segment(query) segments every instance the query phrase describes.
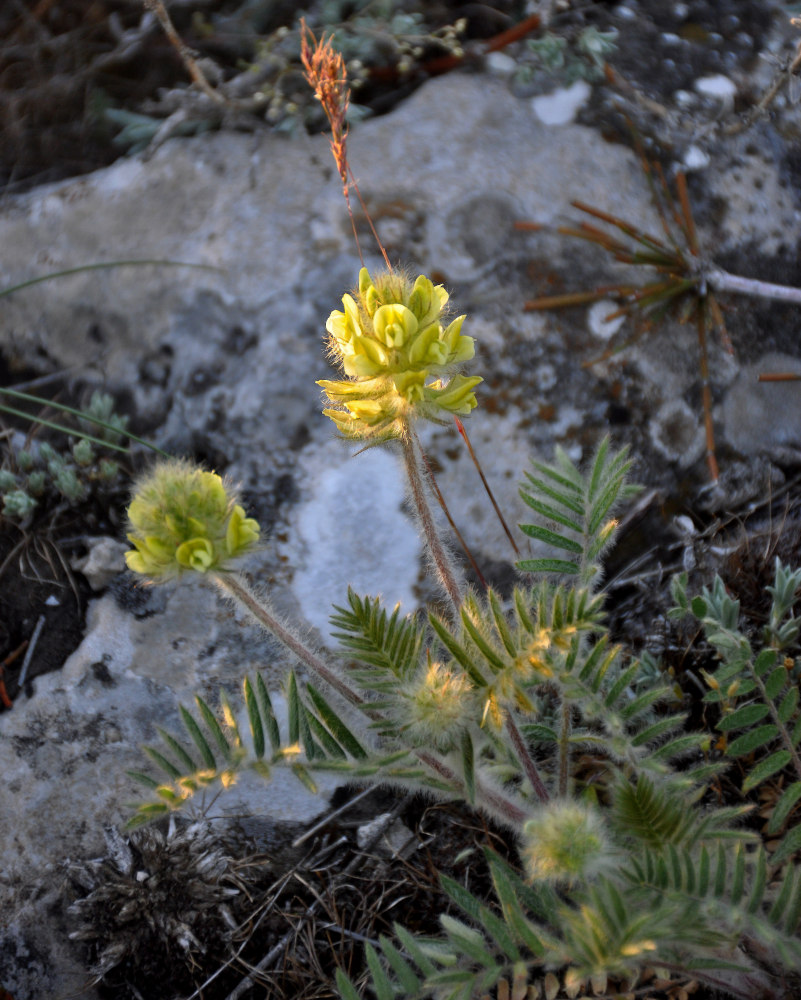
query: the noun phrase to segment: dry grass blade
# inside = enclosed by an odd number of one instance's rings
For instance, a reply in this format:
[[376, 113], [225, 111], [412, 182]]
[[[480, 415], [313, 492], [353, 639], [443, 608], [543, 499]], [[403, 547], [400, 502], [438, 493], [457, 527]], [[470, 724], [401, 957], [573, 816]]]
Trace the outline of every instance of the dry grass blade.
[[379, 238], [349, 165], [347, 153], [347, 138], [348, 134], [347, 115], [350, 99], [346, 67], [342, 54], [335, 50], [329, 38], [322, 37], [318, 40], [306, 23], [301, 17], [301, 59], [307, 81], [321, 104], [329, 122], [332, 136], [330, 145], [343, 187], [343, 194], [346, 202], [355, 242], [363, 266], [364, 262], [350, 199], [350, 187], [351, 183], [388, 269], [392, 269], [384, 247]]
[[[579, 292], [538, 298], [524, 303], [525, 310], [541, 310], [576, 306], [611, 296], [621, 304], [606, 319], [611, 320], [622, 315], [633, 315], [639, 320], [635, 339], [669, 313], [681, 322], [696, 321], [707, 462], [712, 480], [720, 478], [715, 449], [707, 339], [707, 329], [718, 329], [725, 348], [731, 350], [720, 307], [708, 282], [705, 269], [700, 259], [696, 228], [691, 210], [685, 176], [679, 172], [676, 183], [677, 199], [671, 198], [667, 182], [659, 166], [652, 167], [643, 156], [643, 167], [665, 237], [657, 237], [618, 217], [580, 201], [571, 202], [574, 207], [612, 228], [612, 232], [587, 222], [558, 228], [561, 234], [585, 240], [596, 245], [624, 264], [651, 268], [656, 277], [638, 287], [627, 284], [609, 285]], [[631, 340], [621, 346], [612, 346], [590, 364], [603, 360], [630, 344]]]
[[212, 87], [200, 67], [192, 52], [185, 44], [178, 34], [162, 0], [144, 0], [145, 7], [154, 13], [170, 42], [175, 48], [181, 60], [195, 85], [215, 104], [225, 104], [225, 98]]

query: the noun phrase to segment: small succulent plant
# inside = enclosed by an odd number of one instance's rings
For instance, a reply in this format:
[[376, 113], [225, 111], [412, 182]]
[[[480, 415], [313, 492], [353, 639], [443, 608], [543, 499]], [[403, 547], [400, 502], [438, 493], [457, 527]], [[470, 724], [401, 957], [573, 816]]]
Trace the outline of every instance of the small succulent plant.
[[67, 411], [78, 415], [78, 429], [56, 426], [59, 431], [78, 437], [72, 445], [59, 450], [47, 441], [37, 445], [9, 447], [0, 470], [1, 515], [19, 523], [28, 523], [38, 509], [50, 502], [75, 505], [86, 499], [97, 486], [112, 485], [119, 477], [119, 464], [102, 452], [120, 449], [119, 442], [126, 430], [128, 418], [114, 413], [114, 399], [109, 395], [95, 390], [84, 412]]

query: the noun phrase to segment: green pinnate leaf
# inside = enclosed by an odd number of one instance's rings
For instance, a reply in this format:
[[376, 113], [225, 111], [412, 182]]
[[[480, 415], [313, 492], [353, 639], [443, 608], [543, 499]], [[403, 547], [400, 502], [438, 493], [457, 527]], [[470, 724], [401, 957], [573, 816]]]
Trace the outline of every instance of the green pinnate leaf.
[[203, 759], [204, 763], [207, 768], [216, 768], [217, 762], [214, 754], [206, 738], [195, 719], [187, 709], [183, 706], [179, 706], [179, 712], [185, 728], [200, 752]]
[[768, 698], [772, 700], [776, 699], [783, 689], [787, 682], [787, 672], [782, 664], [773, 670], [765, 682], [765, 692]]
[[268, 691], [261, 675], [257, 673], [255, 677], [255, 687], [257, 699], [260, 707], [262, 717], [266, 725], [268, 737], [273, 751], [276, 751], [280, 746], [281, 741], [279, 728]]
[[772, 835], [779, 831], [792, 813], [801, 796], [801, 781], [795, 781], [784, 790], [773, 808], [767, 828], [767, 832]]
[[577, 564], [563, 560], [542, 558], [544, 559], [534, 559], [522, 560], [516, 563], [517, 568], [523, 572], [535, 573], [574, 574], [578, 574], [579, 568]]
[[784, 697], [777, 710], [777, 714], [780, 722], [785, 725], [790, 722], [796, 713], [799, 701], [799, 689], [798, 685], [793, 685]]
[[792, 760], [792, 754], [787, 750], [779, 750], [774, 753], [754, 766], [744, 781], [742, 787], [744, 793], [760, 784], [774, 774], [782, 770]]
[[306, 690], [314, 707], [332, 735], [349, 755], [357, 759], [364, 759], [369, 755], [352, 731], [335, 711], [331, 705], [313, 685], [307, 683]]
[[760, 721], [769, 713], [769, 706], [760, 703], [746, 705], [723, 717], [717, 725], [717, 729], [722, 732], [731, 732], [751, 726]]
[[147, 745], [142, 748], [147, 756], [171, 778], [176, 780], [182, 777], [182, 773], [179, 768], [159, 751], [152, 747]]
[[584, 551], [581, 543], [538, 525], [528, 524], [523, 524], [519, 528], [527, 535], [554, 547], [561, 548], [573, 553], [580, 554]]
[[374, 947], [369, 943], [365, 947], [365, 952], [369, 969], [372, 977], [372, 983], [376, 996], [377, 1000], [394, 1000], [394, 992], [392, 984], [386, 971], [381, 963], [380, 959]]
[[745, 756], [756, 751], [769, 743], [778, 736], [778, 726], [771, 724], [765, 724], [743, 734], [728, 745], [727, 752], [730, 756], [737, 757]]
[[253, 747], [255, 756], [260, 759], [264, 756], [265, 746], [264, 728], [262, 722], [261, 713], [255, 692], [249, 678], [244, 678], [243, 689], [250, 727], [253, 740]]
[[222, 728], [214, 713], [208, 705], [200, 696], [196, 696], [195, 700], [204, 722], [209, 730], [223, 756], [226, 761], [230, 761], [232, 754], [232, 748], [224, 733]]

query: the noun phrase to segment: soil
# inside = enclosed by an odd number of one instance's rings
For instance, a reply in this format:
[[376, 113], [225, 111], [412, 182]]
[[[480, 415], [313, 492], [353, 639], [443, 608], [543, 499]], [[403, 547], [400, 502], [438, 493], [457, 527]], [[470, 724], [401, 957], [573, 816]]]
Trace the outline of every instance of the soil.
[[[49, 481], [32, 514], [23, 518], [0, 515], [0, 713], [9, 710], [23, 689], [28, 698], [33, 693], [32, 682], [36, 677], [59, 669], [83, 639], [86, 607], [92, 591], [87, 579], [72, 566], [86, 554], [90, 539], [105, 536], [120, 537], [128, 491], [129, 476], [122, 465], [116, 477], [106, 484], [93, 478], [94, 467], [83, 474], [87, 489], [83, 498], [70, 502]], [[21, 446], [32, 452], [45, 440], [60, 454], [67, 454], [78, 438], [54, 434], [36, 421], [54, 417], [54, 411], [30, 409], [32, 420], [1, 414], [0, 456], [3, 469], [19, 474], [17, 455]], [[84, 395], [80, 386], [73, 386], [69, 396], [55, 379], [42, 391], [55, 393], [62, 403], [80, 408]], [[0, 384], [12, 381], [8, 372]], [[108, 459], [120, 453], [107, 451]]]

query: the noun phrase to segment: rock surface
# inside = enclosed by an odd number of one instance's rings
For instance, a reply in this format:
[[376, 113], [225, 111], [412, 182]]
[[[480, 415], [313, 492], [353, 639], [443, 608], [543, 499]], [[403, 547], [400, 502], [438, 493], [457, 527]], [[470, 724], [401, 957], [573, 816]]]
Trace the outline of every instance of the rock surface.
[[[0, 207], [0, 277], [5, 285], [37, 273], [95, 261], [148, 258], [208, 265], [211, 270], [158, 266], [89, 272], [15, 293], [0, 317], [0, 350], [11, 367], [74, 368], [128, 398], [143, 433], [172, 453], [194, 455], [241, 483], [248, 510], [272, 530], [266, 544], [244, 567], [285, 612], [326, 636], [328, 607], [352, 584], [413, 612], [416, 599], [431, 593], [395, 459], [381, 452], [351, 458], [321, 413], [316, 379], [330, 375], [320, 341], [326, 317], [356, 280], [359, 264], [326, 137], [220, 134], [169, 142], [150, 159], [125, 160], [101, 172], [8, 201]], [[586, 456], [604, 432], [633, 445], [637, 478], [667, 493], [687, 477], [696, 489], [706, 480], [695, 332], [674, 322], [589, 369], [581, 365], [606, 349], [598, 315], [524, 312], [524, 301], [553, 287], [566, 291], [626, 280], [630, 273], [547, 229], [527, 234], [512, 228], [517, 219], [553, 225], [576, 217], [569, 203], [578, 198], [658, 235], [660, 227], [636, 155], [584, 124], [546, 126], [501, 78], [454, 74], [430, 82], [390, 115], [355, 127], [348, 143], [353, 170], [391, 259], [444, 280], [478, 347], [474, 370], [484, 376], [479, 408], [468, 424], [474, 446], [510, 524], [525, 518], [517, 485], [530, 457], [549, 459], [558, 443], [576, 460]], [[37, 679], [34, 692], [0, 717], [4, 779], [0, 787], [0, 983], [18, 999], [93, 994], [75, 954], [66, 949], [58, 902], [64, 861], [100, 850], [103, 825], [122, 823], [135, 790], [124, 770], [144, 766], [138, 744], [155, 738], [154, 725], [178, 731], [177, 705], [199, 694], [213, 701], [220, 686], [235, 690], [243, 675], [259, 668], [277, 692], [290, 665], [289, 656], [200, 585], [142, 591], [121, 571], [91, 604], [84, 641], [60, 672]], [[711, 164], [695, 184], [702, 243], [715, 249], [765, 260], [798, 242], [798, 193], [783, 182], [783, 160], [745, 138], [705, 143]], [[753, 325], [763, 316], [764, 343], [749, 341], [747, 369], [714, 341], [710, 346], [722, 453], [749, 459], [799, 449], [797, 388], [787, 382], [778, 406], [769, 386], [754, 390], [753, 376], [765, 367], [799, 371], [799, 317], [737, 302], [727, 318], [738, 352], [739, 309]], [[427, 428], [423, 439], [456, 522], [490, 578], [508, 579], [509, 546], [484, 497], [469, 458], [452, 428]], [[232, 798], [225, 808], [269, 809], [300, 821], [324, 807], [285, 785], [245, 802]], [[360, 226], [368, 267], [379, 263], [366, 229]]]

